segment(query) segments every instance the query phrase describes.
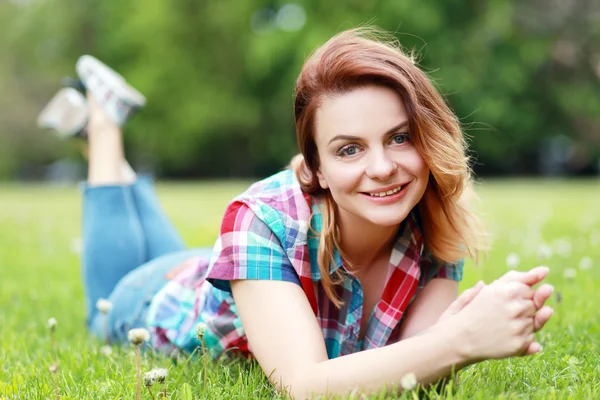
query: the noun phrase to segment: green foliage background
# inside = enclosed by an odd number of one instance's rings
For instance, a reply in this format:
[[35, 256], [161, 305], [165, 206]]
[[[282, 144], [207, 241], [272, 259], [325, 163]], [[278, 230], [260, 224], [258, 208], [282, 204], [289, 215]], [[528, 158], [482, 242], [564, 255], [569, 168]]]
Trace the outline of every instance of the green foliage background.
[[148, 106], [127, 127], [127, 146], [134, 163], [151, 165], [161, 175], [198, 177], [263, 176], [284, 166], [296, 151], [292, 109], [294, 83], [303, 61], [312, 50], [340, 30], [370, 23], [395, 32], [404, 47], [419, 51], [422, 67], [430, 74], [463, 122], [471, 138], [473, 154], [477, 156], [478, 173], [537, 173], [539, 149], [546, 139], [560, 135], [571, 137], [576, 145], [574, 158], [585, 164], [600, 156], [600, 3], [590, 0], [532, 0], [436, 1], [405, 0], [399, 1], [353, 0], [341, 1], [297, 0], [306, 12], [306, 22], [300, 30], [290, 32], [273, 27], [257, 34], [251, 22], [259, 9], [270, 9], [273, 15], [286, 4], [283, 0], [8, 0], [0, 4], [0, 177], [14, 177], [76, 152], [73, 145], [61, 142], [34, 127], [37, 113], [58, 88], [62, 76], [74, 73], [74, 65], [79, 54], [92, 54], [115, 68], [148, 97]]

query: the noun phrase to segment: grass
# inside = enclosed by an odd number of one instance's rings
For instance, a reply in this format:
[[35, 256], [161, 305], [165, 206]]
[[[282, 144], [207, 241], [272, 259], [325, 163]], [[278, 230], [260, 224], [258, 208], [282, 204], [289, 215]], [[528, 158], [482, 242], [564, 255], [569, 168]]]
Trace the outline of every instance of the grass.
[[[521, 269], [541, 264], [552, 267], [548, 281], [554, 285], [557, 293], [549, 302], [557, 312], [544, 331], [538, 335], [544, 347], [542, 354], [533, 357], [483, 362], [460, 372], [459, 384], [442, 397], [456, 399], [595, 399], [600, 398], [600, 310], [600, 181], [487, 181], [479, 187], [488, 226], [494, 237], [493, 249], [479, 266], [467, 262], [461, 289], [469, 287], [481, 278], [488, 282], [506, 272], [506, 256], [512, 252], [519, 256]], [[84, 328], [83, 301], [78, 258], [80, 218], [80, 196], [75, 187], [56, 187], [3, 185], [0, 191], [0, 399], [39, 399], [54, 398], [55, 378], [61, 399], [102, 399], [135, 398], [135, 366], [132, 348], [115, 346], [110, 357], [100, 354], [101, 341], [88, 336]], [[142, 358], [142, 371], [161, 366], [170, 370], [166, 385], [168, 396], [174, 399], [249, 399], [278, 397], [255, 364], [232, 362], [210, 365], [204, 387], [202, 361], [182, 359], [177, 361], [147, 351]], [[247, 186], [243, 183], [218, 183], [161, 184], [158, 189], [164, 208], [191, 246], [208, 246], [214, 242], [222, 213], [229, 199]], [[59, 368], [55, 375], [48, 372], [55, 359], [46, 322], [51, 317], [57, 318], [56, 345]], [[541, 243], [550, 244], [554, 254], [549, 259], [539, 260], [538, 250]], [[579, 265], [585, 257], [592, 258], [592, 268], [582, 270]], [[142, 398], [152, 398], [143, 387]], [[575, 277], [567, 278], [564, 272], [575, 273]], [[413, 398], [411, 392], [403, 397]]]

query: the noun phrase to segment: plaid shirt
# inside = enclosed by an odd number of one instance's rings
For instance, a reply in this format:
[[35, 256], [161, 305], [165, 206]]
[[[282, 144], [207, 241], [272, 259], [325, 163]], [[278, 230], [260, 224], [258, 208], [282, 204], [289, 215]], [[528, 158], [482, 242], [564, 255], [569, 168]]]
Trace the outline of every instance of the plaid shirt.
[[230, 203], [223, 219], [220, 233], [210, 261], [198, 258], [187, 260], [188, 265], [153, 298], [146, 321], [153, 332], [153, 344], [166, 352], [178, 347], [190, 351], [198, 346], [195, 327], [200, 321], [207, 325], [203, 343], [215, 358], [230, 350], [249, 357], [251, 353], [231, 292], [229, 281], [241, 279], [276, 280], [293, 282], [301, 286], [321, 327], [329, 359], [363, 350], [381, 347], [398, 341], [401, 320], [408, 306], [422, 287], [430, 280], [437, 277], [461, 281], [463, 261], [452, 264], [433, 263], [424, 248], [417, 210], [412, 211], [402, 225], [390, 258], [387, 277], [382, 297], [370, 315], [364, 340], [358, 340], [363, 309], [363, 292], [360, 281], [347, 272], [338, 251], [330, 267], [330, 274], [341, 267], [344, 279], [336, 291], [344, 305], [338, 309], [327, 297], [321, 285], [321, 275], [317, 262], [318, 237], [310, 233], [309, 223], [315, 232], [321, 232], [322, 216], [318, 201], [303, 193], [292, 171], [286, 170], [253, 185]]

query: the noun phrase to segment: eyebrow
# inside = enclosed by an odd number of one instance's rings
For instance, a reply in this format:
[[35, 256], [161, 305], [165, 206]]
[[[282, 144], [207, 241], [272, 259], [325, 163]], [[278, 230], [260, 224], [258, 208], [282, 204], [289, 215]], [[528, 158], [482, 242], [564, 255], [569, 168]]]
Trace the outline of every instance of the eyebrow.
[[[336, 135], [330, 140], [328, 144], [330, 144], [335, 141], [340, 140], [345, 140], [349, 141], [356, 140], [360, 140], [361, 138], [357, 136], [347, 135]], [[397, 131], [402, 128], [408, 126], [408, 121], [404, 121], [385, 132], [384, 135], [385, 136]]]

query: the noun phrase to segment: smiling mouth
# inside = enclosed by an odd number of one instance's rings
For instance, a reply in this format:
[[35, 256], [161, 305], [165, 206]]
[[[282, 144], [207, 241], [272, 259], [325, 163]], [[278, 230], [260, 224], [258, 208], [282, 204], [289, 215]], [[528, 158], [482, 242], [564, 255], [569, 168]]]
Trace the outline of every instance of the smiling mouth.
[[402, 189], [405, 185], [401, 185], [393, 189], [383, 192], [369, 192], [365, 193], [372, 197], [384, 197], [393, 195], [401, 191]]

